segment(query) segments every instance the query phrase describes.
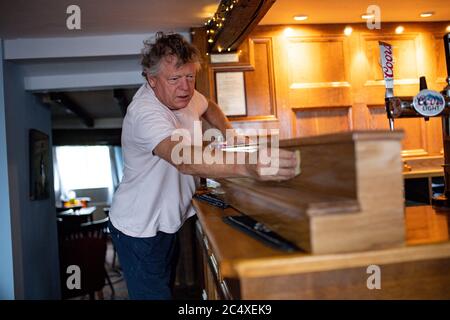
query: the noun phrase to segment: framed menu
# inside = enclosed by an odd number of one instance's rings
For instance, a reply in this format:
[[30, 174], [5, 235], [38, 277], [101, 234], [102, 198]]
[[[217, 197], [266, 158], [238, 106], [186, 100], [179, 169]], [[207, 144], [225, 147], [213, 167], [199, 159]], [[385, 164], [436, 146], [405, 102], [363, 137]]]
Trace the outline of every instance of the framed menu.
[[247, 114], [246, 101], [244, 71], [228, 71], [224, 72], [215, 72], [217, 102], [226, 116], [246, 116]]

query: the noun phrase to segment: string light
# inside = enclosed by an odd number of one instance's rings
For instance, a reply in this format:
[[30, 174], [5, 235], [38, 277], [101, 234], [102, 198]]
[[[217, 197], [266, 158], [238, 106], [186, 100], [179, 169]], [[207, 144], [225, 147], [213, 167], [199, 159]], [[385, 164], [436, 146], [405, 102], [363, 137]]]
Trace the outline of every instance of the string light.
[[[225, 21], [227, 20], [230, 15], [233, 8], [235, 8], [239, 1], [240, 0], [222, 0], [219, 5], [216, 13], [205, 22], [206, 30], [208, 37], [208, 41], [210, 48], [214, 42], [214, 39], [218, 32], [224, 25]], [[221, 48], [219, 52], [223, 50]]]

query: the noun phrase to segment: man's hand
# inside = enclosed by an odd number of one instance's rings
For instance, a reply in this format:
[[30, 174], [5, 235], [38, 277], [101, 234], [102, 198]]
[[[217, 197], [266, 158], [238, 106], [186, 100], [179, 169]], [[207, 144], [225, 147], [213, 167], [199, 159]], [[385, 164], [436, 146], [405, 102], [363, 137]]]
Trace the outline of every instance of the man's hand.
[[295, 152], [279, 149], [271, 149], [265, 148], [258, 151], [258, 160], [257, 164], [246, 164], [248, 174], [255, 179], [262, 181], [282, 181], [291, 179], [295, 177], [299, 171], [299, 166], [300, 164]]
[[[227, 152], [217, 149], [213, 152], [222, 152], [223, 163], [207, 164], [202, 157], [205, 152], [204, 147], [184, 146], [180, 149], [177, 142], [168, 137], [159, 143], [154, 150], [154, 154], [174, 165], [181, 173], [212, 178], [245, 177], [252, 177], [259, 180], [264, 181], [272, 180], [277, 181], [283, 181], [293, 178], [298, 170], [299, 163], [295, 153], [290, 151], [276, 148], [260, 148], [255, 154], [243, 153], [245, 161], [241, 162], [239, 152], [231, 152], [232, 156], [228, 159]], [[172, 152], [176, 146], [179, 150], [176, 152], [182, 160], [185, 152], [189, 155], [190, 162], [175, 163], [172, 158]], [[193, 163], [194, 154], [198, 153], [201, 160], [201, 163]], [[231, 160], [228, 164], [226, 160]]]

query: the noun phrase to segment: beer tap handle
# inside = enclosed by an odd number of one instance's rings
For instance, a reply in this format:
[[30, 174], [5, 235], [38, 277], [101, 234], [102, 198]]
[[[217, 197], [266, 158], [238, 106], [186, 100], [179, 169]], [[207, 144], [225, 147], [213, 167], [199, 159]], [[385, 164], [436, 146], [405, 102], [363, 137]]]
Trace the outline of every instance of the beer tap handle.
[[419, 78], [420, 82], [420, 91], [423, 90], [428, 89], [427, 85], [426, 78], [425, 76], [422, 76]]
[[[428, 89], [427, 85], [426, 78], [425, 76], [421, 76], [419, 79], [420, 82], [420, 86], [419, 91], [420, 91]], [[429, 121], [429, 117], [426, 117], [425, 115], [424, 119], [425, 121]]]
[[394, 88], [393, 81], [393, 63], [394, 65], [393, 56], [393, 49], [391, 45], [387, 43], [379, 41], [380, 50], [380, 54], [383, 77], [385, 81], [385, 86], [386, 90], [385, 95], [385, 104], [387, 115], [389, 122], [389, 127], [392, 132], [394, 129], [394, 118], [392, 112], [390, 108], [390, 99], [394, 97], [393, 88]]

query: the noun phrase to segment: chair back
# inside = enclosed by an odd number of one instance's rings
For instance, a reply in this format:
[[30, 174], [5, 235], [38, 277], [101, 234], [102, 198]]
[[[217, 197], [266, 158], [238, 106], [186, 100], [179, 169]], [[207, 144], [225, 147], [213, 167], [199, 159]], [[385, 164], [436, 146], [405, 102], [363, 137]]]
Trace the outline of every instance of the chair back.
[[[58, 221], [60, 267], [62, 298], [65, 299], [87, 294], [93, 296], [94, 292], [101, 290], [105, 284], [106, 275], [105, 264], [107, 244], [107, 228], [109, 217], [100, 220], [78, 224], [72, 223], [65, 223], [63, 219]], [[73, 273], [68, 272], [68, 267], [74, 265], [80, 267], [80, 279], [81, 289], [71, 289], [68, 283], [69, 278]]]

